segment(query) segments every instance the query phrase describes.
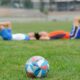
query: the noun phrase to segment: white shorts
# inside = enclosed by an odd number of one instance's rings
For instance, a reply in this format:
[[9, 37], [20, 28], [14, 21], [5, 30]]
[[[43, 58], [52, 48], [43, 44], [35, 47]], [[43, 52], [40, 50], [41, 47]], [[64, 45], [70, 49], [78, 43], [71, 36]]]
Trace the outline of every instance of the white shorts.
[[27, 34], [18, 33], [16, 34], [12, 34], [12, 40], [29, 40], [29, 36], [25, 35]]

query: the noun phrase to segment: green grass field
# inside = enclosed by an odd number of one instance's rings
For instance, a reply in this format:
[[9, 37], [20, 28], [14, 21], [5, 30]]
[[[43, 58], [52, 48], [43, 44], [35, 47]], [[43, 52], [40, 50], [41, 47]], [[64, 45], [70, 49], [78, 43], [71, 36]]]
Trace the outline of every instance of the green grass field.
[[[33, 56], [37, 55], [45, 57], [49, 62], [50, 66], [50, 70], [47, 77], [42, 80], [80, 80], [80, 40], [60, 40], [44, 41], [3, 41], [1, 38], [0, 41], [0, 80], [32, 80], [26, 77], [25, 68], [25, 64], [27, 60], [28, 59]], [[13, 33], [17, 33], [22, 32], [20, 33], [25, 33], [33, 31], [35, 32], [40, 31], [50, 31], [57, 30], [61, 29], [66, 31], [70, 31], [71, 27], [71, 22], [33, 22], [31, 23], [13, 23]], [[39, 79], [33, 79], [36, 80], [41, 80]]]

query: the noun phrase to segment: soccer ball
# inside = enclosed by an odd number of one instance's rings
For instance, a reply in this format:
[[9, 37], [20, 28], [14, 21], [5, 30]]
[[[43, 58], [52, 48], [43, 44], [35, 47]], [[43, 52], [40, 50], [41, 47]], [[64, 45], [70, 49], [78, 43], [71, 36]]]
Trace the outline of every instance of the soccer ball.
[[46, 77], [49, 70], [49, 66], [48, 61], [44, 58], [40, 56], [34, 56], [30, 58], [26, 63], [25, 67], [27, 76], [33, 78], [39, 78]]

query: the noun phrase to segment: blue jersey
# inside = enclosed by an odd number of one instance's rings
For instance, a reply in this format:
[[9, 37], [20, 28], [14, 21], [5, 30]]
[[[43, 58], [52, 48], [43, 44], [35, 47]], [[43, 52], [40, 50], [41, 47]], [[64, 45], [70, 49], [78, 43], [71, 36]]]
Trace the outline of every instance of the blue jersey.
[[70, 38], [73, 39], [80, 39], [80, 26], [76, 27], [78, 26], [73, 26], [71, 31], [70, 34]]

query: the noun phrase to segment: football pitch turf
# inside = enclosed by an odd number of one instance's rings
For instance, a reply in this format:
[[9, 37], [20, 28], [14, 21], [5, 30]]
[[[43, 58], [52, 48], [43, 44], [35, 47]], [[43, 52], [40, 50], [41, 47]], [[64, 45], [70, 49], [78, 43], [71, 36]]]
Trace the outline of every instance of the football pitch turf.
[[[47, 59], [49, 63], [50, 67], [50, 69], [47, 77], [43, 79], [43, 80], [80, 80], [80, 40], [59, 40], [43, 41], [4, 41], [0, 39], [0, 80], [31, 80], [31, 79], [26, 77], [25, 66], [26, 60], [33, 56], [37, 56], [35, 55], [41, 56]], [[33, 22], [29, 23], [13, 23], [13, 33], [27, 33], [33, 31], [35, 32], [40, 31], [48, 31], [48, 32], [56, 30], [61, 30], [70, 31], [71, 29], [71, 22]], [[42, 79], [33, 79], [36, 80], [42, 80]]]

